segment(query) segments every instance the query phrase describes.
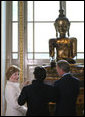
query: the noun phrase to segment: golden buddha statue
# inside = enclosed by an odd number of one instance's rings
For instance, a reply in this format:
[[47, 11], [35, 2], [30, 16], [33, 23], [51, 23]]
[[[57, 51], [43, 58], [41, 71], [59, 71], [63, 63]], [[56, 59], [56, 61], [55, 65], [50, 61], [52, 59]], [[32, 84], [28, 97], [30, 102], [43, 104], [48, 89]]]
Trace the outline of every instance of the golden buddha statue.
[[[60, 11], [59, 17], [55, 20], [54, 24], [56, 31], [56, 38], [53, 38], [49, 40], [49, 54], [50, 58], [51, 62], [50, 60], [50, 65], [46, 66], [48, 65], [44, 66], [47, 72], [47, 77], [58, 77], [58, 75], [56, 69], [56, 64], [58, 60], [62, 60], [63, 59], [67, 60], [70, 64], [71, 68], [71, 72], [72, 74], [80, 79], [82, 79], [82, 83], [84, 78], [83, 75], [84, 77], [84, 65], [79, 63], [76, 63], [75, 59], [74, 61], [74, 58], [77, 54], [77, 39], [74, 37], [69, 38], [69, 32], [70, 24], [69, 20], [65, 17], [64, 12], [63, 8], [62, 10], [62, 6], [60, 3], [60, 8], [59, 13]], [[56, 58], [55, 60], [55, 56], [56, 54]], [[62, 1], [59, 2], [62, 3]], [[56, 49], [56, 53], [55, 51]]]
[[[67, 19], [63, 13], [62, 5], [60, 5], [60, 9], [59, 12], [60, 12], [59, 16], [55, 21], [54, 25], [56, 30], [56, 38], [53, 38], [49, 40], [49, 53], [51, 60], [50, 65], [46, 66], [44, 66], [47, 72], [46, 84], [47, 83], [52, 85], [56, 80], [57, 80], [61, 77], [59, 77], [56, 69], [56, 62], [59, 60], [63, 59], [67, 60], [70, 64], [71, 70], [71, 74], [72, 74], [76, 77], [80, 79], [80, 87], [81, 87], [79, 96], [77, 100], [77, 106], [76, 110], [78, 115], [80, 116], [80, 113], [82, 116], [81, 112], [82, 113], [84, 109], [84, 65], [82, 64], [77, 64], [74, 59], [74, 58], [77, 54], [77, 39], [74, 37], [69, 38], [69, 33], [70, 23], [68, 19]], [[55, 109], [55, 104], [50, 104], [50, 107], [51, 109], [53, 105]], [[55, 53], [56, 55], [56, 60], [55, 57]], [[62, 3], [62, 1], [59, 2]], [[56, 54], [55, 52], [56, 49]]]
[[[69, 38], [69, 34], [70, 23], [68, 19], [67, 19], [63, 13], [63, 9], [60, 9], [59, 12], [60, 12], [59, 16], [55, 21], [54, 25], [56, 30], [56, 38], [50, 39], [49, 42], [49, 54], [51, 58], [51, 62], [54, 61], [55, 53], [55, 48], [56, 50], [56, 61], [60, 60], [61, 59], [65, 59], [70, 63], [74, 63], [76, 62], [72, 59], [77, 55], [77, 39], [73, 37], [74, 38]], [[67, 35], [68, 37], [66, 37], [66, 33]]]

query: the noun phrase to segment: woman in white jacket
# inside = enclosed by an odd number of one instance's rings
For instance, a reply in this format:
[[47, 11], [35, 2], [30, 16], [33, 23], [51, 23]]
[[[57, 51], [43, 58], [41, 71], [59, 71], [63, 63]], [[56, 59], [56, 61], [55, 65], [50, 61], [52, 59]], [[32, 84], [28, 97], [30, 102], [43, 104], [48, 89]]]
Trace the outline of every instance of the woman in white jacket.
[[5, 93], [6, 107], [6, 111], [5, 116], [25, 116], [26, 114], [27, 108], [24, 106], [19, 106], [17, 100], [21, 91], [19, 85], [18, 81], [19, 77], [19, 72], [20, 70], [17, 66], [13, 65], [10, 67], [9, 68], [6, 73], [7, 81], [5, 89]]

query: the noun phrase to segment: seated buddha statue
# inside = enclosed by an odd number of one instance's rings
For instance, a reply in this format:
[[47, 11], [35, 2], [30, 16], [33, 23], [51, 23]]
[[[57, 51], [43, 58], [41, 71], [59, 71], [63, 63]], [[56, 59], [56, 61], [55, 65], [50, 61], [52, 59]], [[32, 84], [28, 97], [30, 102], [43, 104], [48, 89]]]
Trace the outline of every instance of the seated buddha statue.
[[[54, 62], [52, 61], [57, 61], [63, 59], [67, 60], [71, 65], [71, 63], [74, 64], [75, 62], [75, 60], [73, 59], [77, 54], [77, 39], [74, 37], [69, 38], [69, 33], [70, 23], [68, 19], [67, 19], [63, 13], [63, 9], [60, 9], [59, 12], [60, 12], [59, 16], [55, 21], [54, 25], [56, 30], [56, 38], [53, 38], [49, 40], [49, 53], [51, 60], [52, 64]], [[55, 57], [55, 53], [56, 55], [56, 60], [54, 59]], [[56, 49], [56, 53], [55, 51]]]

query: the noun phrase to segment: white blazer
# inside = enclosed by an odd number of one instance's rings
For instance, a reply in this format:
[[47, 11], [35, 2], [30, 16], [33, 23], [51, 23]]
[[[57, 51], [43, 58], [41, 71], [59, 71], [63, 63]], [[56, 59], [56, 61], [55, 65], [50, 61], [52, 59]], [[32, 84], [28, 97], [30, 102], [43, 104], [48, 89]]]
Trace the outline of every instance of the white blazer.
[[7, 81], [5, 89], [5, 98], [7, 105], [6, 103], [7, 107], [6, 105], [6, 111], [5, 116], [25, 116], [26, 114], [27, 108], [24, 106], [22, 106], [18, 105], [18, 104], [17, 100], [19, 96], [21, 91], [19, 85], [19, 83], [15, 83], [10, 81]]

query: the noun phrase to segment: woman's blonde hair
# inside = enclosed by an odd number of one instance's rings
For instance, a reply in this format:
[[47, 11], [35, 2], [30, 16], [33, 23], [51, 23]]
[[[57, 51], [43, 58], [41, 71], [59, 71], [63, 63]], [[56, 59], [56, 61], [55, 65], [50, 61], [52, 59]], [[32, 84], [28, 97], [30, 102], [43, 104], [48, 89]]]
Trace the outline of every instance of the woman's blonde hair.
[[7, 80], [9, 80], [9, 79], [12, 75], [12, 74], [16, 72], [20, 72], [20, 68], [19, 67], [15, 65], [11, 65], [8, 69], [6, 73]]

